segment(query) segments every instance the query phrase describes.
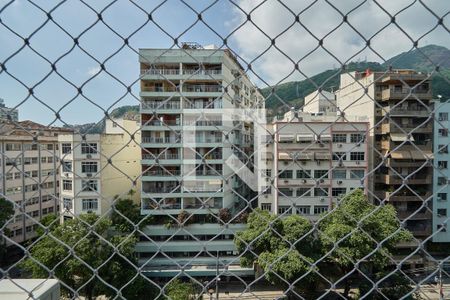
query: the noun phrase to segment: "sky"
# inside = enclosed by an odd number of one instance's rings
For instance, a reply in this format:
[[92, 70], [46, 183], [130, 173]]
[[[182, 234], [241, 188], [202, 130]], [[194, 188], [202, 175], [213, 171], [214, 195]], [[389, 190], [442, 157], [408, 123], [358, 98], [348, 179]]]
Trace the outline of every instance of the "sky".
[[[54, 0], [12, 1], [0, 0], [0, 63], [8, 70], [0, 73], [0, 95], [8, 107], [18, 107], [21, 120], [29, 119], [43, 124], [62, 125], [56, 114], [67, 124], [78, 124], [101, 121], [105, 111], [111, 111], [114, 107], [139, 104], [139, 68], [137, 52], [139, 48], [175, 48], [173, 37], [182, 42], [197, 42], [203, 45], [214, 44], [222, 48], [226, 37], [227, 46], [241, 58], [244, 68], [251, 64], [250, 76], [259, 87], [305, 78], [350, 61], [363, 60], [382, 62], [395, 55], [413, 49], [413, 41], [418, 41], [418, 47], [435, 44], [450, 48], [450, 0], [377, 0], [266, 0], [167, 0], [133, 1], [129, 0], [107, 1]], [[23, 38], [28, 38], [29, 45], [25, 45]], [[443, 26], [437, 24], [443, 16]], [[128, 38], [128, 45], [124, 45], [124, 38]], [[395, 25], [390, 21], [395, 14]], [[80, 86], [83, 95], [77, 95]], [[127, 92], [127, 86], [131, 86], [131, 93]], [[100, 69], [103, 62], [106, 72]], [[73, 42], [78, 36], [78, 46]], [[370, 49], [365, 41], [370, 39]], [[294, 70], [297, 62], [300, 70]], [[31, 87], [34, 95], [29, 95]], [[347, 22], [342, 21], [346, 14]], [[51, 20], [46, 16], [50, 12]], [[197, 17], [201, 13], [202, 21]]]

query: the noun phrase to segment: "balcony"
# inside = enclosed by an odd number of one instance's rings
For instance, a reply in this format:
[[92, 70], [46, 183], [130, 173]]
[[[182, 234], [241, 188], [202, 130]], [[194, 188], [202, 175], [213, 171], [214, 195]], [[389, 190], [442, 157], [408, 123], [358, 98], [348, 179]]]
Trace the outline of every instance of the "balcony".
[[197, 101], [193, 103], [185, 103], [184, 108], [187, 109], [205, 109], [222, 108], [222, 101], [209, 101], [199, 102]]
[[142, 92], [154, 92], [161, 93], [170, 92], [174, 92], [178, 91], [178, 88], [175, 86], [143, 86], [141, 89]]
[[218, 85], [195, 85], [185, 84], [187, 85], [183, 85], [183, 92], [194, 93], [222, 93], [223, 89], [222, 90], [222, 86]]
[[183, 75], [204, 75], [208, 76], [217, 75], [222, 75], [222, 70], [218, 69], [183, 69]]
[[[377, 182], [379, 182], [390, 185], [395, 184], [403, 184], [403, 179], [399, 176], [395, 174], [391, 174], [393, 175], [376, 175], [375, 178]], [[406, 185], [421, 184], [431, 184], [432, 182], [432, 175], [428, 175], [424, 176], [422, 175], [418, 175], [420, 176], [414, 176], [410, 177], [404, 181]], [[407, 178], [408, 175], [403, 176]]]
[[178, 75], [180, 74], [180, 70], [178, 69], [162, 69], [149, 68], [145, 69], [141, 69], [141, 75]]
[[407, 194], [400, 192], [394, 193], [396, 192], [385, 192], [385, 194], [383, 195], [379, 195], [381, 200], [386, 199], [387, 199], [391, 202], [422, 202], [428, 199], [432, 196], [432, 192], [420, 193], [418, 191], [418, 196], [411, 194]]
[[142, 155], [142, 159], [147, 160], [155, 160], [156, 158], [159, 160], [175, 160], [180, 159], [180, 155], [177, 153], [162, 153], [158, 154], [144, 154]]
[[222, 141], [222, 137], [207, 137], [205, 138], [198, 138], [194, 141], [197, 143], [221, 143]]
[[169, 102], [156, 102], [152, 101], [150, 102], [142, 102], [141, 105], [141, 109], [156, 110], [177, 110], [181, 109], [180, 102], [171, 101]]
[[381, 109], [380, 108], [382, 116], [385, 116], [388, 112], [390, 116], [395, 117], [401, 117], [405, 116], [410, 117], [427, 117], [431, 114], [430, 113], [425, 107], [397, 107], [393, 108], [389, 107], [385, 107]]
[[431, 226], [425, 226], [421, 227], [407, 227], [407, 229], [411, 231], [414, 236], [420, 236], [424, 237], [432, 235], [431, 234]]
[[179, 185], [175, 185], [177, 186], [169, 186], [157, 187], [143, 188], [143, 193], [152, 193], [156, 194], [171, 193], [179, 193], [181, 189]]
[[407, 211], [400, 211], [400, 209], [397, 213], [398, 218], [401, 220], [407, 219], [408, 217], [408, 220], [428, 220], [432, 218], [432, 214], [430, 211], [420, 212], [421, 211], [416, 212], [415, 210]]
[[170, 177], [182, 175], [180, 170], [150, 170], [145, 172], [141, 175], [145, 176], [162, 177]]
[[164, 210], [177, 209], [181, 209], [181, 200], [172, 200], [166, 199], [160, 202], [162, 202], [163, 203], [159, 203], [155, 201], [147, 199], [142, 200], [142, 209], [147, 210]]
[[165, 120], [163, 121], [159, 120], [142, 120], [142, 125], [145, 126], [180, 126], [180, 121], [178, 120]]
[[174, 144], [174, 143], [179, 144], [181, 144], [181, 138], [169, 137], [142, 137], [142, 143], [159, 144], [169, 143]]
[[381, 129], [382, 133], [407, 133], [411, 132], [416, 133], [432, 133], [432, 125], [430, 121], [426, 124], [422, 125], [421, 123], [417, 124], [403, 124], [400, 122], [396, 122], [396, 124], [390, 123], [383, 124], [381, 125]]
[[410, 92], [409, 89], [400, 89], [402, 90], [397, 89], [389, 88], [391, 89], [386, 89], [382, 91], [381, 99], [384, 101], [388, 100], [401, 99], [409, 98], [428, 99], [432, 99], [432, 95], [431, 90], [417, 89]]

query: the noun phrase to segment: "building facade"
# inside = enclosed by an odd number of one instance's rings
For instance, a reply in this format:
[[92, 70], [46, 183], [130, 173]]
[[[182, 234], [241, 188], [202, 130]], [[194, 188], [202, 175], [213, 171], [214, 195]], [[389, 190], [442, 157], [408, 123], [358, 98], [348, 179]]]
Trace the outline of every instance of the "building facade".
[[[140, 49], [141, 84], [142, 158], [142, 214], [153, 216], [154, 224], [144, 229], [147, 235], [138, 243], [137, 250], [148, 276], [173, 276], [179, 273], [179, 264], [185, 266], [184, 271], [193, 276], [213, 276], [216, 271], [213, 267], [217, 264], [221, 270], [225, 268], [239, 275], [253, 274], [253, 270], [240, 268], [233, 240], [233, 232], [246, 226], [239, 222], [237, 214], [250, 204], [245, 201], [252, 192], [225, 161], [232, 155], [243, 160], [253, 152], [253, 123], [241, 119], [243, 108], [263, 108], [263, 101], [232, 53], [228, 50], [194, 48], [187, 45], [182, 49]], [[233, 219], [231, 226], [223, 227], [224, 220], [219, 220], [219, 213], [226, 210]], [[170, 229], [181, 222], [183, 230]], [[154, 257], [149, 262], [148, 257]]]
[[13, 108], [9, 108], [4, 104], [4, 100], [0, 98], [0, 122], [9, 121], [17, 122], [19, 118], [18, 114], [18, 110]]
[[262, 186], [259, 201], [260, 208], [279, 215], [299, 214], [313, 220], [318, 219], [320, 215], [330, 210], [340, 197], [357, 188], [362, 188], [367, 194], [368, 170], [368, 151], [366, 135], [368, 130], [368, 123], [343, 120], [335, 115], [320, 116], [303, 113], [295, 116], [288, 112], [283, 120], [277, 120], [273, 123], [274, 143], [269, 146], [266, 157], [267, 161], [266, 180], [267, 184]]
[[363, 73], [353, 72], [341, 75], [340, 89], [336, 92], [338, 108], [348, 116], [368, 116], [370, 131], [369, 146], [369, 166], [373, 173], [370, 190], [375, 192], [372, 194], [373, 202], [378, 203], [385, 200], [394, 205], [398, 212], [398, 217], [402, 220], [406, 220], [406, 226], [417, 238], [424, 238], [431, 234], [432, 204], [432, 137], [433, 121], [429, 119], [431, 113], [430, 104], [432, 97], [431, 84], [429, 75], [409, 70], [394, 70], [385, 72], [373, 72], [367, 71]]
[[139, 124], [134, 120], [115, 119], [105, 121], [105, 132], [101, 134], [86, 134], [83, 139], [80, 134], [60, 135], [58, 139], [61, 162], [59, 169], [60, 177], [61, 213], [64, 218], [72, 218], [81, 214], [91, 212], [101, 215], [108, 213], [116, 196], [126, 196], [131, 189], [136, 192], [132, 196], [137, 204], [140, 200], [140, 184], [139, 180], [140, 174], [140, 137]]
[[447, 222], [450, 210], [449, 201], [449, 191], [448, 180], [450, 176], [448, 146], [449, 148], [450, 140], [448, 134], [450, 127], [449, 121], [450, 109], [450, 101], [436, 101], [434, 104], [434, 126], [433, 149], [434, 159], [433, 163], [434, 167], [433, 182], [433, 219], [432, 223], [433, 237], [433, 242], [450, 242], [450, 231], [447, 230]]
[[302, 110], [306, 113], [321, 114], [335, 114], [337, 110], [335, 95], [334, 93], [326, 91], [315, 91], [305, 96], [304, 103]]
[[0, 160], [1, 172], [1, 187], [0, 196], [15, 203], [15, 215], [7, 227], [9, 231], [9, 238], [16, 243], [21, 243], [35, 237], [39, 222], [44, 216], [57, 212], [60, 206], [59, 197], [59, 178], [58, 167], [59, 161], [58, 138], [59, 134], [66, 134], [72, 132], [66, 128], [48, 127], [29, 121], [23, 121], [18, 123], [3, 123], [0, 127], [1, 132], [0, 137], [1, 156]]

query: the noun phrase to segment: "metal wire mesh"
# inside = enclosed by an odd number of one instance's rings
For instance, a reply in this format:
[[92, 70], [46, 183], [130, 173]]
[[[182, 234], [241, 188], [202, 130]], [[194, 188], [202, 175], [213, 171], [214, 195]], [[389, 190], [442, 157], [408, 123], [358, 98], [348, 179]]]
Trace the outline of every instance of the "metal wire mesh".
[[[450, 5], [443, 1], [274, 1], [120, 1], [15, 1], [0, 1], [0, 84], [8, 107], [0, 105], [2, 187], [0, 191], [1, 281], [38, 300], [37, 291], [49, 279], [58, 279], [64, 299], [104, 297], [115, 299], [282, 299], [443, 299], [450, 294], [447, 234], [448, 144], [449, 50], [425, 44], [438, 43], [448, 46]], [[39, 285], [27, 286], [22, 278], [41, 278]], [[18, 121], [17, 110], [27, 116], [31, 121]], [[202, 46], [189, 40], [218, 46]]]

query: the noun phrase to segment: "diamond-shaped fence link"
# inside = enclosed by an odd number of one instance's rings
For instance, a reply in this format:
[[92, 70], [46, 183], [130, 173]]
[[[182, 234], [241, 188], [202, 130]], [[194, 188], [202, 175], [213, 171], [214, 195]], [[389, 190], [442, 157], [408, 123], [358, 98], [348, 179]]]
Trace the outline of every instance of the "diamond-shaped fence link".
[[448, 219], [450, 78], [449, 22], [450, 4], [445, 1], [334, 1], [248, 0], [84, 1], [15, 1], [0, 1], [0, 107], [0, 300], [22, 294], [31, 299], [44, 299], [44, 290], [64, 299], [445, 299], [450, 298], [450, 275]]

